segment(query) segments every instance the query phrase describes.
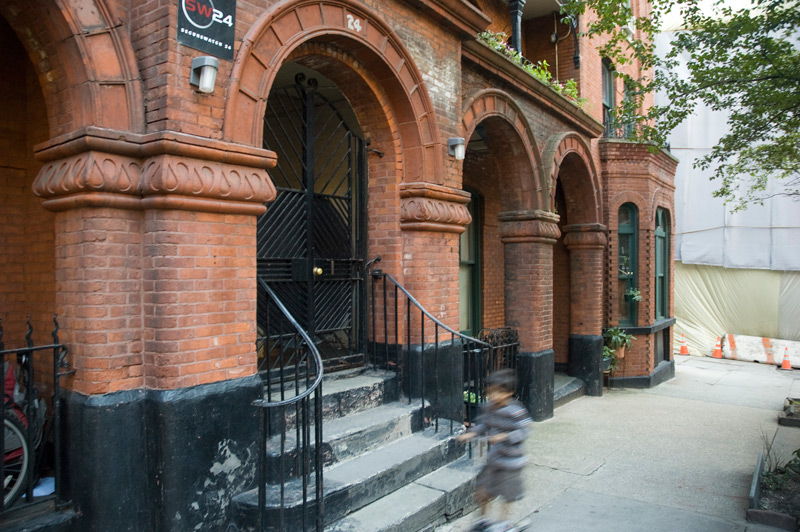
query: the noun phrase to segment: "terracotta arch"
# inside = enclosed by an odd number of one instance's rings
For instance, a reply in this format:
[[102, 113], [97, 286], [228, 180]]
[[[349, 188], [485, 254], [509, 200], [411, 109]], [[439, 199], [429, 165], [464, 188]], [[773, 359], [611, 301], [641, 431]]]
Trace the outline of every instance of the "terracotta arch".
[[442, 172], [437, 172], [443, 161], [442, 147], [434, 110], [421, 76], [410, 55], [397, 36], [376, 14], [365, 6], [348, 0], [302, 0], [298, 2], [284, 2], [267, 11], [253, 26], [245, 37], [234, 63], [225, 114], [224, 133], [225, 140], [259, 147], [262, 139], [261, 118], [265, 112], [268, 95], [278, 70], [298, 46], [314, 39], [333, 43], [370, 71], [392, 102], [391, 112], [397, 125], [402, 145], [404, 182], [443, 180]]
[[671, 193], [668, 189], [661, 187], [653, 192], [649, 215], [649, 223], [654, 224], [656, 219], [656, 215], [658, 208], [663, 208], [668, 212], [670, 220], [670, 229], [674, 236], [675, 226], [675, 221], [674, 204], [672, 200]]
[[[617, 220], [620, 207], [626, 203], [630, 203], [636, 206], [640, 214], [640, 224], [642, 215], [649, 216], [647, 212], [649, 202], [647, 198], [636, 192], [630, 191], [624, 191], [616, 194], [608, 200], [606, 207], [609, 217], [609, 227], [617, 227]], [[645, 218], [647, 221], [649, 218]]]
[[[567, 200], [568, 218], [570, 224], [602, 224], [602, 210], [601, 189], [595, 164], [587, 141], [575, 132], [567, 132], [555, 135], [548, 140], [543, 156], [543, 173], [550, 186], [549, 206], [552, 211], [555, 207], [556, 180], [561, 177], [564, 186], [564, 193]], [[561, 176], [562, 170], [568, 168], [572, 170], [568, 176]]]
[[125, 131], [142, 132], [144, 128], [143, 97], [139, 73], [132, 45], [111, 4], [104, 0], [84, 0], [77, 6], [63, 1], [35, 0], [5, 0], [0, 6], [0, 12], [17, 34], [38, 74], [46, 104], [51, 136], [56, 136], [89, 126], [94, 126]]
[[542, 181], [541, 169], [541, 156], [534, 136], [529, 125], [522, 112], [509, 94], [497, 89], [487, 89], [479, 91], [466, 101], [463, 107], [462, 124], [463, 134], [465, 138], [469, 139], [479, 124], [492, 117], [498, 117], [506, 121], [517, 134], [524, 148], [525, 160], [516, 162], [521, 171], [514, 173], [514, 178], [520, 180], [512, 185], [513, 190], [520, 190], [524, 196], [520, 209], [539, 209], [546, 210], [549, 204], [549, 189]]

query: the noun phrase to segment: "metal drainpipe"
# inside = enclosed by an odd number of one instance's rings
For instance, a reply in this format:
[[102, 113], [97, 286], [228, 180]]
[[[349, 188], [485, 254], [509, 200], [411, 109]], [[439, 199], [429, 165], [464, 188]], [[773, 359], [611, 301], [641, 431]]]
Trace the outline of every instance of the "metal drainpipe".
[[525, 4], [525, 0], [509, 0], [509, 9], [511, 17], [512, 26], [511, 45], [512, 48], [521, 54], [522, 53], [521, 46], [521, 32], [522, 12]]

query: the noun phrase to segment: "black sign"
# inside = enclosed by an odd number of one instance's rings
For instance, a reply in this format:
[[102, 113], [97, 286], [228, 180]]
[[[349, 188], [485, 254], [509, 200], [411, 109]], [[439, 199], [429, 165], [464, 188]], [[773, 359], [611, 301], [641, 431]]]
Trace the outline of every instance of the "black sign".
[[229, 60], [233, 58], [233, 52], [236, 0], [178, 0], [179, 8], [177, 42], [220, 58]]

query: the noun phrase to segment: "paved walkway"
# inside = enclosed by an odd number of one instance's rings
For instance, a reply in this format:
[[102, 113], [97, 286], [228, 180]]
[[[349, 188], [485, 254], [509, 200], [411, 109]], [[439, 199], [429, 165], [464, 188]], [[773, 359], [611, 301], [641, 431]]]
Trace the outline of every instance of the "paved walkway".
[[[745, 519], [750, 484], [758, 453], [765, 448], [764, 438], [774, 439], [773, 447], [783, 461], [800, 445], [800, 429], [777, 425], [777, 415], [786, 396], [800, 397], [800, 371], [781, 372], [773, 366], [731, 360], [677, 356], [676, 378], [649, 390], [605, 389], [603, 398], [583, 397], [557, 409], [553, 419], [536, 424], [527, 445], [530, 462], [526, 469], [526, 497], [514, 505], [513, 520], [530, 519], [532, 532], [717, 532], [772, 532], [778, 529], [748, 523]], [[468, 531], [475, 518], [474, 514], [438, 528], [437, 532]]]

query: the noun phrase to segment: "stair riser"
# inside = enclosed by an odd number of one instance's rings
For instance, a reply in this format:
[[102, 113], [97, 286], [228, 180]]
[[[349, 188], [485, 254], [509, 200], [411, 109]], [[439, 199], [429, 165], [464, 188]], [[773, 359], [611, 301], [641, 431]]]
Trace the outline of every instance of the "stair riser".
[[[360, 412], [398, 399], [398, 391], [395, 376], [384, 381], [368, 386], [329, 394], [325, 393], [325, 382], [322, 383], [323, 394], [322, 403], [322, 410], [323, 420], [330, 420], [340, 418], [352, 413]], [[292, 430], [296, 426], [297, 408], [294, 404], [282, 410], [277, 408], [270, 410], [270, 425], [276, 429], [281, 426], [282, 418], [287, 430]], [[312, 416], [315, 411], [316, 400], [313, 394], [309, 401], [309, 406]], [[272, 401], [280, 400], [280, 395], [273, 392]], [[266, 398], [266, 388], [264, 397]]]
[[[423, 429], [423, 422], [421, 409], [417, 409], [413, 413], [398, 419], [388, 419], [383, 423], [371, 426], [361, 431], [349, 433], [333, 440], [323, 442], [322, 461], [324, 467], [370, 451], [387, 443], [410, 435], [415, 432]], [[287, 437], [284, 453], [284, 460], [281, 462], [280, 439], [276, 438], [268, 444], [267, 459], [267, 474], [268, 482], [273, 483], [279, 482], [281, 469], [283, 469], [285, 479], [297, 478], [299, 474], [303, 469], [302, 463], [303, 457], [298, 458], [298, 452], [295, 445], [296, 437], [295, 431], [291, 430]], [[312, 426], [310, 434], [312, 441], [308, 457], [311, 472], [315, 470], [315, 459], [314, 455], [316, 446], [313, 442], [314, 434]]]
[[[344, 486], [334, 486], [327, 478], [324, 501], [326, 526], [341, 518], [456, 459], [464, 453], [464, 447], [449, 439], [437, 446], [395, 467], [382, 472], [356, 485]], [[257, 511], [251, 497], [246, 499], [234, 500], [239, 518], [237, 524], [245, 529], [257, 526]], [[284, 513], [286, 530], [302, 530], [301, 520], [302, 510], [299, 504], [285, 508]], [[268, 522], [277, 523], [279, 518], [279, 508], [267, 508]], [[273, 491], [267, 498], [268, 506], [279, 501]], [[308, 492], [313, 493], [313, 485]], [[287, 500], [295, 500], [287, 495]]]

